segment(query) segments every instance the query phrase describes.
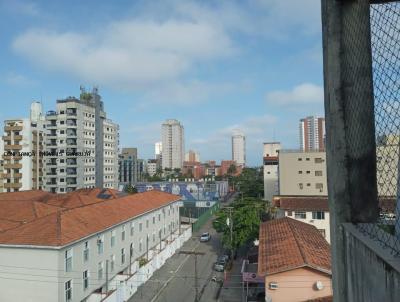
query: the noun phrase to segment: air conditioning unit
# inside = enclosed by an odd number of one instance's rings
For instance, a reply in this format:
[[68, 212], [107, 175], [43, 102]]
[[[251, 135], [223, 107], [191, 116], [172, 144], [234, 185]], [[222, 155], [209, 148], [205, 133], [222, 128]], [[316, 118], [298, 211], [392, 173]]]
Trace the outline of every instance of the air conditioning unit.
[[269, 285], [269, 289], [274, 290], [278, 289], [278, 284], [275, 282], [270, 282]]
[[324, 286], [322, 281], [317, 281], [315, 284], [315, 288], [320, 291], [324, 289]]

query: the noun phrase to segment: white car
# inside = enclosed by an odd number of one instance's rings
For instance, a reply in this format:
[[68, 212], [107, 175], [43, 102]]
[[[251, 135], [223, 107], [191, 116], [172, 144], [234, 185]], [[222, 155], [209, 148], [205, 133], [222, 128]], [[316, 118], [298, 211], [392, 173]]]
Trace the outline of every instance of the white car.
[[200, 242], [206, 242], [210, 240], [211, 239], [211, 235], [207, 232], [208, 233], [203, 233], [200, 238]]

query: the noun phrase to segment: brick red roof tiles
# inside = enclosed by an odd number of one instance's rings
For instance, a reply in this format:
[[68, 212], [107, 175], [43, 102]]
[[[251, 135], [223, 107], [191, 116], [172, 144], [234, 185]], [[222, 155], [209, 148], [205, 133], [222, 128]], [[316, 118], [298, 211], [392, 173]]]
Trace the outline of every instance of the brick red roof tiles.
[[[100, 191], [104, 194], [110, 194], [110, 198], [102, 199], [98, 197], [100, 192], [95, 189], [92, 191], [84, 190], [62, 195], [51, 194], [52, 198], [47, 195], [35, 194], [33, 196], [43, 196], [43, 202], [35, 201], [24, 200], [20, 201], [0, 201], [0, 244], [54, 246], [62, 246], [110, 227], [150, 211], [180, 200], [180, 196], [158, 191], [153, 191], [123, 196], [119, 196], [117, 191]], [[21, 194], [23, 198], [27, 198], [25, 194]], [[11, 217], [7, 220], [7, 214]]]
[[278, 207], [285, 210], [290, 210], [297, 211], [295, 210], [306, 211], [329, 211], [328, 197], [312, 196], [276, 196], [273, 200], [273, 204]]
[[331, 274], [331, 265], [330, 246], [321, 234], [314, 226], [287, 217], [279, 219], [273, 220], [261, 224], [259, 238], [258, 275], [269, 275], [302, 267], [309, 267], [326, 273]]

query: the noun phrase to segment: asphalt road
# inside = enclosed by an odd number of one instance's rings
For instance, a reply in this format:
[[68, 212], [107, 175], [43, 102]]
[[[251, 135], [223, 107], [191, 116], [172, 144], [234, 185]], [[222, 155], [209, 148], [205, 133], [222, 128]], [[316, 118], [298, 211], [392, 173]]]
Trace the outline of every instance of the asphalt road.
[[[137, 292], [128, 302], [144, 301], [149, 302], [180, 302], [195, 301], [195, 281], [194, 264], [195, 260], [193, 255], [183, 255], [176, 252], [165, 264], [162, 268], [155, 272], [151, 279], [139, 288]], [[222, 279], [224, 274], [213, 271], [212, 267], [218, 256], [222, 251], [222, 246], [219, 239], [219, 235], [214, 231], [211, 225], [211, 221], [208, 221], [199, 232], [195, 233], [191, 239], [187, 241], [180, 250], [183, 251], [189, 251], [204, 252], [206, 255], [197, 256], [198, 282], [200, 301], [217, 301], [214, 299], [217, 289], [217, 285], [210, 279], [215, 275]], [[210, 232], [212, 237], [210, 241], [205, 243], [199, 242], [199, 237], [202, 232]]]

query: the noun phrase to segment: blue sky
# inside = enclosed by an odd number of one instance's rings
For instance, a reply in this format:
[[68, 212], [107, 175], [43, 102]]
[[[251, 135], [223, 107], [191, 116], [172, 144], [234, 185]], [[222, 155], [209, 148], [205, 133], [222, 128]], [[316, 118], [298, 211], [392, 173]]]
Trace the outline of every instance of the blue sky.
[[42, 1], [0, 0], [0, 119], [28, 116], [30, 103], [34, 100], [42, 100], [45, 111], [55, 109], [55, 100], [72, 95], [78, 96], [81, 83], [89, 89], [92, 85], [98, 85], [109, 118], [120, 124], [121, 147], [138, 147], [140, 158], [153, 158], [154, 142], [160, 140], [160, 129], [162, 121], [168, 118], [176, 118], [185, 125], [186, 150], [193, 149], [199, 152], [202, 160], [231, 158], [230, 134], [238, 127], [246, 134], [248, 165], [261, 165], [263, 141], [280, 140], [285, 148], [298, 148], [298, 120], [307, 115], [323, 115], [322, 62], [322, 49], [319, 0], [185, 1], [164, 0], [154, 1]]

